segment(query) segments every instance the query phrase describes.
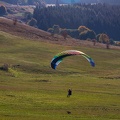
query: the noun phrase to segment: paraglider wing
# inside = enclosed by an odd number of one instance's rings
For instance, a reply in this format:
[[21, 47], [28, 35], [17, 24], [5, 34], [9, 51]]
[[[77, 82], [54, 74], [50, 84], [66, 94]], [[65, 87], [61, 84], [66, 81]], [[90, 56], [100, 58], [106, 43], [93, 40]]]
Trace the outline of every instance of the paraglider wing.
[[64, 58], [68, 56], [72, 56], [67, 54], [65, 56], [64, 54], [59, 56], [54, 56], [54, 57], [51, 62], [51, 67], [54, 69], [56, 69], [57, 66], [63, 59]]
[[64, 51], [60, 53], [55, 56], [54, 57], [51, 62], [51, 67], [54, 69], [56, 69], [57, 65], [66, 57], [69, 56], [78, 55], [82, 55], [84, 57], [90, 62], [91, 66], [93, 66], [94, 68], [95, 64], [92, 58], [87, 55], [84, 53], [80, 51], [74, 50], [66, 50], [68, 51]]
[[84, 53], [84, 54], [81, 55], [86, 58], [90, 63], [93, 68], [95, 65], [95, 64], [92, 58]]

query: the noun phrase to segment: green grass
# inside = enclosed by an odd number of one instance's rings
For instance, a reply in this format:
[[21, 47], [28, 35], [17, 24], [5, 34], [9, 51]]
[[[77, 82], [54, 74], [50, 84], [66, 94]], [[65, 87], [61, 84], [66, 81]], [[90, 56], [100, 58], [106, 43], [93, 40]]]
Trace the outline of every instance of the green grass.
[[[82, 47], [64, 46], [36, 41], [26, 40], [0, 31], [0, 66], [3, 66], [4, 62], [10, 65], [8, 72], [0, 70], [0, 119], [3, 120], [52, 120], [120, 120], [120, 50], [112, 50]], [[94, 60], [96, 64], [96, 67], [92, 68], [88, 62], [84, 58], [80, 56], [68, 57], [58, 66], [56, 70], [51, 69], [50, 62], [54, 55], [62, 51], [70, 49], [75, 49], [80, 50], [91, 56]], [[68, 88], [72, 88], [74, 94], [69, 98], [66, 97]], [[67, 111], [72, 112], [68, 115]]]

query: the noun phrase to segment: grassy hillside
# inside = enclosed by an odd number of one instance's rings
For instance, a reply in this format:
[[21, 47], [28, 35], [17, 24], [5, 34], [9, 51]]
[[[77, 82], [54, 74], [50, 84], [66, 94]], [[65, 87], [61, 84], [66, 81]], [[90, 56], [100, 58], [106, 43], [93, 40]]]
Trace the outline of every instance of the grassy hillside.
[[[0, 70], [0, 118], [3, 120], [20, 120], [18, 119], [27, 120], [84, 120], [114, 120], [112, 119], [120, 120], [120, 50], [111, 49], [107, 50], [108, 49], [95, 48], [80, 46], [74, 46], [60, 45], [30, 40], [14, 36], [4, 32], [0, 31], [0, 66], [3, 66], [5, 64], [9, 64], [10, 68], [9, 68], [8, 72]], [[75, 49], [80, 50], [90, 55], [94, 60], [96, 64], [96, 67], [92, 68], [88, 62], [83, 57], [79, 56], [68, 57], [58, 66], [56, 71], [50, 68], [50, 62], [53, 56], [59, 52], [70, 49]], [[67, 90], [72, 87], [73, 95], [69, 98], [67, 98]]]

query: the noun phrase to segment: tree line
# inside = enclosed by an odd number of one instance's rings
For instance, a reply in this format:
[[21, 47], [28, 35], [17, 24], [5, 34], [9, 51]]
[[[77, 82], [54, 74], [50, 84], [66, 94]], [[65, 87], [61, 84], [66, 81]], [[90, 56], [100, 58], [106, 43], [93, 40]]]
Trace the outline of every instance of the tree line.
[[95, 32], [96, 34], [103, 33], [107, 34], [112, 39], [117, 40], [119, 41], [120, 36], [119, 31], [120, 33], [120, 6], [118, 5], [99, 4], [92, 5], [90, 4], [77, 4], [73, 5], [62, 6], [52, 7], [47, 7], [41, 8], [40, 6], [36, 6], [36, 7], [34, 10], [33, 17], [37, 20], [37, 24], [38, 28], [45, 30], [47, 30], [46, 31], [54, 25], [59, 25], [61, 28], [72, 29], [74, 32], [73, 36], [77, 38], [79, 37], [79, 35], [75, 30], [79, 28], [79, 26], [85, 26]]

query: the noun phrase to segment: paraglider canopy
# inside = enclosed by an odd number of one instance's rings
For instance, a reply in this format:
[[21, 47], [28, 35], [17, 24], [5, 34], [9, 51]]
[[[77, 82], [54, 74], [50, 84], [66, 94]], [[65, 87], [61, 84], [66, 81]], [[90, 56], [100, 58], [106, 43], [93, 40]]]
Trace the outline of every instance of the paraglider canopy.
[[86, 58], [93, 68], [95, 65], [95, 64], [92, 58], [86, 54], [80, 51], [76, 50], [67, 50], [65, 51], [64, 51], [54, 56], [51, 62], [51, 67], [54, 69], [56, 69], [57, 65], [66, 57], [76, 55], [81, 55]]

